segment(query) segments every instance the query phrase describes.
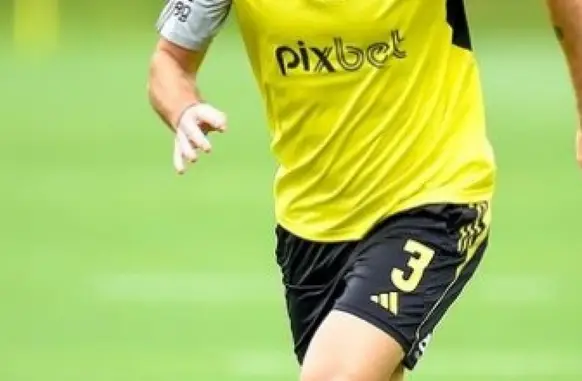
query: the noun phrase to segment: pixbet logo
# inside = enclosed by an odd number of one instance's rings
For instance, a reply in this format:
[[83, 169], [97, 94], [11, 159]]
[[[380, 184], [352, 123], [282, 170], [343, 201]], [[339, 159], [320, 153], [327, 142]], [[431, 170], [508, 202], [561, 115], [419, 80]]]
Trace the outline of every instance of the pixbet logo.
[[367, 64], [378, 69], [383, 68], [391, 58], [402, 59], [407, 58], [407, 52], [403, 50], [402, 45], [404, 38], [399, 30], [392, 30], [389, 41], [376, 42], [366, 46], [347, 45], [342, 38], [333, 38], [333, 45], [323, 46], [309, 46], [303, 41], [298, 41], [295, 47], [286, 45], [280, 46], [275, 50], [275, 56], [280, 72], [284, 76], [295, 70], [312, 73], [332, 73], [343, 70], [351, 72], [359, 70]]

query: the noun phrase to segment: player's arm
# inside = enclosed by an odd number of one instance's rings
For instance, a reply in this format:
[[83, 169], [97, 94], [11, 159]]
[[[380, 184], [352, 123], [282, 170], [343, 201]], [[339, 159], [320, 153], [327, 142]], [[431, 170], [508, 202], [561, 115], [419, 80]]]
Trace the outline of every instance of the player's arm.
[[158, 42], [152, 57], [149, 76], [148, 91], [151, 105], [165, 123], [174, 130], [182, 113], [187, 107], [202, 102], [196, 86], [196, 74], [203, 60], [206, 50], [194, 51], [185, 49], [161, 37]]
[[577, 134], [577, 156], [578, 162], [582, 167], [582, 0], [547, 0], [548, 5], [556, 34], [560, 42], [567, 60], [571, 75], [577, 100], [578, 110], [580, 122]]
[[208, 104], [203, 103], [196, 85], [197, 74], [208, 46], [227, 16], [230, 6], [231, 0], [169, 0], [161, 14], [158, 24], [160, 37], [152, 57], [148, 85], [148, 91], [151, 105], [161, 118], [176, 134], [174, 152], [174, 164], [179, 173], [185, 172], [185, 162], [194, 162], [197, 158], [197, 150], [210, 151], [211, 146], [205, 134], [213, 130], [222, 131], [227, 127], [225, 115]]

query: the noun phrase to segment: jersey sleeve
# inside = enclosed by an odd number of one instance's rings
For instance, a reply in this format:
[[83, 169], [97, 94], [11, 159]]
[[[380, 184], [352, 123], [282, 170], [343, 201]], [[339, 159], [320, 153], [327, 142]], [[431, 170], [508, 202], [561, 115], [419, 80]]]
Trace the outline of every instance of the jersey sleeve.
[[230, 10], [232, 0], [168, 0], [160, 16], [157, 24], [157, 28], [161, 36], [171, 42], [186, 49], [193, 50], [203, 50], [216, 34], [226, 19]]

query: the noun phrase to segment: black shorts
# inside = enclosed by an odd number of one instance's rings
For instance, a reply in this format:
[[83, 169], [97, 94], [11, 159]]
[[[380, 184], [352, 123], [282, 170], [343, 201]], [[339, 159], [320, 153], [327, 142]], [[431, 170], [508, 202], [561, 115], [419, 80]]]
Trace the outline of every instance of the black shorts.
[[394, 215], [376, 226], [362, 240], [336, 243], [318, 243], [299, 238], [280, 226], [276, 228], [277, 242], [276, 254], [286, 291], [286, 300], [296, 354], [301, 364], [314, 333], [327, 314], [333, 309], [347, 312], [367, 321], [388, 334], [401, 345], [405, 353], [403, 365], [411, 370], [423, 354], [437, 324], [471, 278], [482, 258], [488, 241], [490, 213], [488, 202], [468, 205], [441, 204], [425, 206]]

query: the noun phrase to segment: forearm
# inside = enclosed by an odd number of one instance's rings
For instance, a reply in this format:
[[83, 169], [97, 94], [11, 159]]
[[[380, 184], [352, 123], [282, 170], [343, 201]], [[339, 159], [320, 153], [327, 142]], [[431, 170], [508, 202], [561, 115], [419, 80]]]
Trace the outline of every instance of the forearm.
[[582, 116], [582, 0], [547, 0], [547, 2], [556, 33], [559, 39], [568, 63], [577, 99], [578, 109], [579, 114]]
[[173, 129], [184, 109], [200, 100], [194, 81], [194, 75], [180, 66], [176, 60], [167, 52], [163, 51], [157, 51], [153, 56], [150, 70], [148, 92], [151, 105], [156, 112], [167, 125]]

